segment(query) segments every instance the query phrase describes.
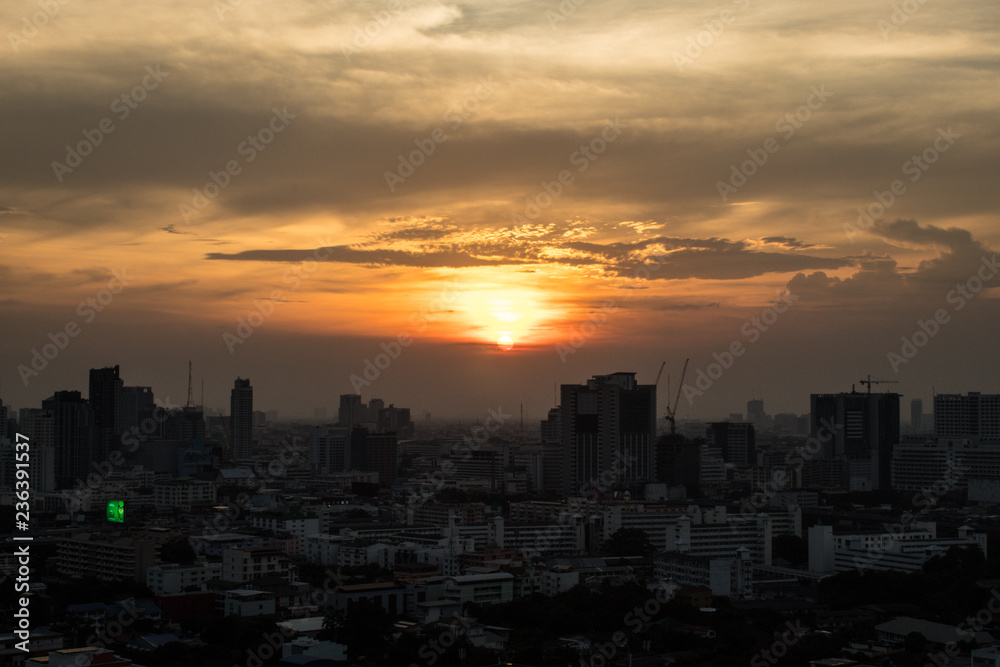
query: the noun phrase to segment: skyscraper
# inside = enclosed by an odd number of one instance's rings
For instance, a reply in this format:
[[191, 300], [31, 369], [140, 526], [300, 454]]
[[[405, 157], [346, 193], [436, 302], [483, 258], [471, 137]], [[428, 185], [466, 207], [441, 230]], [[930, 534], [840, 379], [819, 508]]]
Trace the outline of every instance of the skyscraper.
[[104, 461], [114, 448], [116, 449], [121, 431], [122, 420], [122, 397], [123, 383], [119, 375], [119, 366], [89, 370], [89, 393], [88, 400], [93, 416], [93, 455], [96, 461]]
[[56, 391], [53, 396], [43, 401], [43, 411], [51, 413], [52, 427], [52, 438], [55, 454], [54, 470], [57, 484], [60, 488], [68, 488], [73, 486], [76, 479], [85, 479], [93, 462], [100, 463], [103, 459], [95, 458], [93, 451], [92, 413], [88, 403], [78, 391]]
[[923, 427], [923, 420], [922, 399], [913, 399], [911, 402], [911, 416], [910, 423], [912, 431], [920, 432]]
[[234, 458], [238, 461], [244, 461], [249, 459], [251, 454], [253, 419], [253, 390], [250, 384], [250, 380], [238, 377], [231, 392], [230, 417], [229, 439]]
[[153, 418], [155, 405], [153, 392], [151, 387], [133, 386], [123, 386], [121, 393], [121, 407], [120, 411], [121, 419], [121, 432], [127, 432], [134, 427], [141, 428], [144, 421]]
[[656, 387], [652, 385], [637, 385], [634, 372], [618, 372], [609, 375], [595, 376], [584, 385], [562, 385], [559, 422], [561, 429], [561, 442], [564, 460], [562, 492], [566, 495], [578, 495], [588, 482], [593, 486], [599, 480], [615, 477], [611, 485], [600, 484], [605, 491], [617, 490], [639, 481], [652, 481], [655, 476], [655, 425]]
[[358, 394], [345, 394], [340, 396], [340, 402], [338, 414], [338, 425], [350, 428], [361, 425], [364, 421], [363, 416], [364, 406], [361, 401], [361, 396]]
[[891, 464], [893, 448], [900, 440], [899, 393], [861, 393], [853, 391], [849, 393], [811, 395], [811, 433], [815, 436], [823, 430], [832, 430], [833, 436], [825, 447], [823, 454], [828, 457], [847, 458], [850, 470], [850, 485], [853, 490], [874, 490], [891, 488]]

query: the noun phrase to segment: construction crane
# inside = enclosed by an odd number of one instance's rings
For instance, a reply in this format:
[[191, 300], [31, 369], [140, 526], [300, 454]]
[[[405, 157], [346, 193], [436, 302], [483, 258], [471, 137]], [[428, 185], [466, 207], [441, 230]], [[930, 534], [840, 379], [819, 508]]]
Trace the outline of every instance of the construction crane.
[[[665, 366], [666, 362], [664, 360], [661, 364], [654, 383], [654, 388], [658, 390], [658, 385], [663, 373]], [[669, 402], [669, 385], [668, 387], [667, 393], [668, 397]]]
[[860, 384], [867, 385], [867, 394], [870, 395], [871, 393], [871, 384], [879, 384], [898, 383], [898, 381], [892, 380], [885, 380], [875, 379], [869, 374], [866, 379], [860, 380]]
[[658, 384], [660, 380], [665, 367], [666, 362], [664, 361], [663, 361], [656, 377], [656, 381], [654, 382], [654, 386], [658, 386]]
[[[673, 436], [676, 434], [676, 412], [680, 396], [683, 386], [683, 382], [690, 359], [686, 359], [683, 368], [679, 383], [678, 384], [678, 391], [672, 406], [668, 405], [666, 420], [670, 422], [670, 435]], [[669, 388], [668, 390], [668, 402], [669, 400]]]

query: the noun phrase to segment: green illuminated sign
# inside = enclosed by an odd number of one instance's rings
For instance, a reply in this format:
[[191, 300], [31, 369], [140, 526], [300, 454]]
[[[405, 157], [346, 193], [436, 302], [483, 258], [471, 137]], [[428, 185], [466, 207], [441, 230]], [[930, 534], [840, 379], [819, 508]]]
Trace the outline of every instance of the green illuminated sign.
[[106, 508], [106, 519], [111, 522], [124, 523], [125, 510], [124, 501], [108, 501]]

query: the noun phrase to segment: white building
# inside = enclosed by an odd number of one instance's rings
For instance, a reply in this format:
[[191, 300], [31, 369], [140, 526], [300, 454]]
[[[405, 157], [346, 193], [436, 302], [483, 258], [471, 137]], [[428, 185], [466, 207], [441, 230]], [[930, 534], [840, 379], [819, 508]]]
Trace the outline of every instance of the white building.
[[153, 486], [154, 505], [158, 510], [176, 508], [190, 512], [192, 508], [213, 505], [217, 500], [216, 485], [211, 481], [188, 478], [180, 478], [180, 479], [157, 482]]
[[729, 515], [724, 523], [696, 523], [689, 517], [683, 516], [671, 527], [666, 530], [666, 551], [701, 556], [721, 558], [731, 558], [741, 547], [749, 549], [749, 558], [754, 565], [771, 565], [772, 519], [767, 513], [749, 517]]
[[752, 594], [753, 565], [748, 548], [741, 548], [730, 557], [697, 556], [675, 552], [665, 552], [657, 555], [654, 564], [655, 575], [659, 581], [672, 581], [676, 584], [690, 586], [705, 586], [711, 589], [713, 595], [735, 598], [745, 598]]
[[196, 587], [204, 592], [206, 582], [215, 579], [221, 579], [222, 573], [222, 563], [201, 563], [191, 565], [165, 564], [148, 568], [146, 574], [146, 585], [157, 595], [165, 595], [180, 593], [192, 587]]
[[959, 528], [957, 538], [937, 538], [935, 522], [915, 522], [910, 526], [899, 525], [898, 530], [844, 534], [833, 534], [831, 526], [814, 526], [808, 531], [809, 551], [809, 569], [813, 572], [860, 570], [887, 570], [912, 572], [919, 571], [927, 560], [944, 554], [952, 547], [978, 546], [985, 556], [987, 552], [986, 533], [974, 533], [972, 527], [964, 526]]
[[252, 547], [240, 549], [225, 549], [222, 554], [222, 579], [229, 582], [244, 583], [266, 577], [279, 576], [287, 582], [293, 581], [297, 573], [295, 566], [282, 551], [269, 547]]
[[218, 593], [216, 607], [219, 612], [226, 616], [234, 615], [246, 617], [269, 615], [275, 614], [276, 608], [275, 599], [272, 594], [264, 591], [245, 589], [233, 589]]
[[304, 551], [304, 538], [308, 535], [318, 534], [321, 529], [321, 520], [316, 514], [280, 514], [265, 512], [251, 516], [251, 525], [255, 527], [273, 531], [277, 534], [286, 534], [296, 538], [291, 543], [291, 549], [288, 555], [298, 555]]

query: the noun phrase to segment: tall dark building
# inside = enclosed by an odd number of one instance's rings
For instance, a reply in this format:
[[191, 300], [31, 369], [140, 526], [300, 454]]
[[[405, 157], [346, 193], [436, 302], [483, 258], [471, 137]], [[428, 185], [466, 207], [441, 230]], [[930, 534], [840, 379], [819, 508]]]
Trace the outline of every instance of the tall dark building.
[[900, 426], [899, 393], [861, 393], [853, 391], [849, 393], [811, 395], [811, 432], [813, 436], [830, 430], [830, 425], [835, 425], [833, 436], [825, 446], [824, 454], [828, 457], [845, 458], [848, 462], [850, 473], [850, 485], [853, 490], [867, 490], [888, 489], [891, 485], [891, 464], [893, 448], [900, 442]]
[[85, 480], [92, 462], [100, 463], [103, 459], [95, 458], [93, 450], [93, 437], [92, 414], [89, 404], [79, 391], [58, 391], [51, 397], [43, 401], [42, 410], [52, 414], [52, 442], [55, 453], [54, 469], [57, 485], [61, 488], [72, 488], [77, 479]]
[[89, 370], [89, 402], [93, 417], [93, 436], [94, 442], [93, 455], [98, 462], [106, 460], [111, 451], [117, 448], [119, 441], [123, 419], [122, 408], [122, 399], [123, 383], [119, 375], [119, 366]]
[[340, 402], [338, 414], [338, 425], [351, 428], [361, 425], [365, 420], [363, 415], [365, 406], [361, 403], [361, 396], [358, 394], [345, 394], [340, 396]]
[[655, 431], [656, 387], [652, 385], [637, 385], [634, 372], [620, 372], [591, 378], [586, 385], [562, 385], [560, 410], [561, 442], [564, 460], [562, 494], [575, 495], [586, 492], [584, 485], [589, 483], [591, 489], [603, 475], [606, 480], [613, 473], [617, 479], [605, 492], [626, 488], [630, 484], [653, 480], [655, 476]]
[[[120, 410], [121, 420], [121, 432], [127, 432], [134, 427], [143, 429], [143, 422], [154, 417], [155, 405], [153, 392], [151, 387], [131, 386], [123, 386], [121, 392]], [[146, 431], [149, 430], [150, 422], [146, 423]]]
[[723, 459], [727, 462], [742, 466], [749, 466], [756, 464], [755, 432], [753, 423], [714, 422], [706, 424], [706, 442], [711, 446], [717, 447], [722, 450]]
[[234, 387], [231, 391], [229, 438], [233, 457], [238, 461], [244, 461], [250, 459], [251, 453], [253, 422], [253, 390], [248, 379], [238, 378], [234, 381]]
[[923, 428], [923, 407], [921, 399], [913, 399], [911, 402], [911, 414], [910, 423], [912, 431], [920, 432]]
[[390, 486], [396, 477], [398, 466], [398, 439], [396, 433], [372, 433], [363, 427], [356, 427], [351, 430], [348, 445], [345, 452], [345, 465], [346, 469], [374, 472], [378, 472], [379, 486]]

